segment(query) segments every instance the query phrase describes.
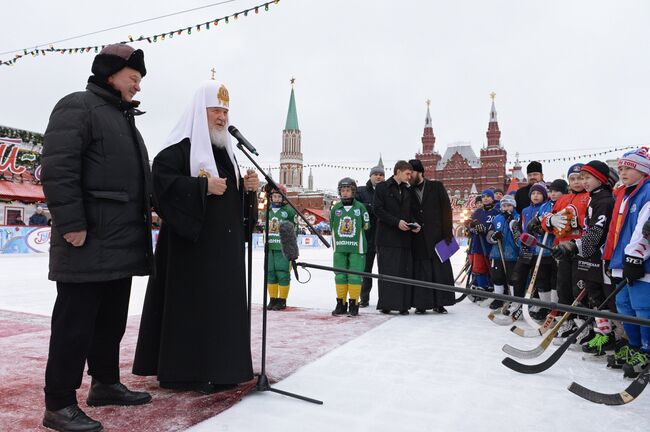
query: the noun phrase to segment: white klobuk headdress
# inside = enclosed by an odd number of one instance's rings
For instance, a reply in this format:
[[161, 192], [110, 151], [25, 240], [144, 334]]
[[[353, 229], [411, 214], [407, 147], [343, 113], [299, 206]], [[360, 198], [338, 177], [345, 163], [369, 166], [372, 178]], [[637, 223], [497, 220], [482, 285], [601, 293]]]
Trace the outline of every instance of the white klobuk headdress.
[[[190, 172], [192, 176], [220, 177], [214, 158], [208, 125], [206, 109], [215, 107], [229, 109], [229, 92], [222, 83], [212, 80], [203, 83], [196, 92], [190, 105], [186, 110], [177, 124], [167, 138], [165, 148], [178, 143], [188, 137], [191, 143], [190, 156]], [[227, 139], [226, 148], [237, 177], [237, 187], [239, 183], [239, 171], [232, 147], [230, 134], [226, 132]]]

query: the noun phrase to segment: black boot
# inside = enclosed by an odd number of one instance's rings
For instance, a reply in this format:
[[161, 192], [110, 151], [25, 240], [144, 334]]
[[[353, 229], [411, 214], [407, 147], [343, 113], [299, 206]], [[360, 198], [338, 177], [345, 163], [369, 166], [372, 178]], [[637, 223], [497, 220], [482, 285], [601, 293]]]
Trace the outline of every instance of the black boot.
[[336, 304], [335, 309], [332, 311], [332, 315], [335, 316], [345, 315], [346, 313], [346, 309], [343, 302], [343, 299], [336, 298]]
[[47, 428], [62, 432], [98, 432], [103, 430], [102, 424], [89, 417], [79, 408], [77, 404], [76, 404], [54, 411], [46, 410], [43, 419], [42, 424]]
[[274, 310], [275, 305], [276, 306], [278, 299], [276, 298], [271, 297], [269, 302], [266, 308], [268, 310]]
[[141, 392], [131, 391], [121, 383], [109, 384], [111, 385], [103, 384], [93, 379], [86, 403], [90, 406], [98, 406], [115, 405], [122, 406], [141, 405], [151, 402], [151, 395], [146, 392]]
[[500, 308], [503, 306], [504, 302], [501, 300], [496, 300], [496, 299], [492, 301], [492, 302], [489, 306], [489, 307], [491, 310], [495, 310]]
[[274, 306], [273, 310], [277, 311], [286, 309], [286, 299], [278, 298], [276, 303]]
[[439, 306], [434, 308], [434, 311], [440, 314], [447, 314], [448, 312], [444, 306]]
[[369, 298], [366, 298], [362, 297], [359, 302], [359, 307], [364, 308], [369, 306]]
[[349, 298], [348, 315], [349, 316], [358, 316], [359, 314], [359, 304], [356, 303], [356, 300], [350, 299]]

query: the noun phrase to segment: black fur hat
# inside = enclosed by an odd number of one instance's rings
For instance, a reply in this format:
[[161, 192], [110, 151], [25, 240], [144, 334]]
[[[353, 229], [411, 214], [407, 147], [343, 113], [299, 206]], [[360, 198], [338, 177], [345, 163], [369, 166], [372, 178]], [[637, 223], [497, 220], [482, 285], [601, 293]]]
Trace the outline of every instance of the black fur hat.
[[119, 71], [125, 67], [129, 67], [140, 72], [143, 78], [146, 74], [146, 69], [144, 61], [144, 54], [142, 50], [138, 49], [136, 50], [130, 46], [125, 44], [113, 44], [105, 47], [100, 52], [94, 59], [91, 70], [95, 76], [104, 81], [110, 76]]

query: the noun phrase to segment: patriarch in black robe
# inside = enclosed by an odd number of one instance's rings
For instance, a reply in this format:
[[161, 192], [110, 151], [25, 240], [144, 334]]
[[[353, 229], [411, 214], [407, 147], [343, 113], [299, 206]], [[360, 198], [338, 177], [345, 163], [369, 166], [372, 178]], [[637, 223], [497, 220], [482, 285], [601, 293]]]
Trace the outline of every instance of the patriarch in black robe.
[[196, 92], [193, 102], [167, 140], [167, 146], [155, 157], [152, 168], [156, 209], [162, 220], [155, 256], [155, 275], [149, 277], [133, 368], [136, 375], [157, 375], [161, 387], [206, 392], [217, 391], [253, 379], [247, 307], [244, 250], [247, 230], [256, 223], [245, 219], [244, 209], [248, 208], [247, 191], [255, 191], [259, 184], [258, 176], [251, 171], [241, 178], [227, 131], [229, 96], [226, 87], [215, 81], [208, 81]]

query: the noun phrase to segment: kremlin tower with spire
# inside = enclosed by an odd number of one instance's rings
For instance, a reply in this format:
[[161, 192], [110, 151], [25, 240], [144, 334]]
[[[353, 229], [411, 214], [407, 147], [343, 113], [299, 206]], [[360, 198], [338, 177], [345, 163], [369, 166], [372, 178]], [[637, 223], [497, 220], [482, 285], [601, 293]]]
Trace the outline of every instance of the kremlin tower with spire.
[[480, 150], [480, 157], [477, 156], [469, 143], [459, 142], [449, 145], [442, 157], [435, 149], [435, 139], [429, 107], [431, 102], [427, 100], [427, 110], [424, 131], [421, 139], [422, 143], [422, 151], [416, 154], [416, 158], [422, 161], [425, 171], [425, 176], [430, 179], [442, 181], [451, 198], [466, 199], [472, 194], [490, 187], [505, 189], [509, 185], [506, 185], [506, 165], [507, 153], [500, 143], [501, 134], [497, 119], [497, 114], [494, 99], [496, 95], [491, 93], [492, 102], [487, 133], [486, 131], [487, 145]]

